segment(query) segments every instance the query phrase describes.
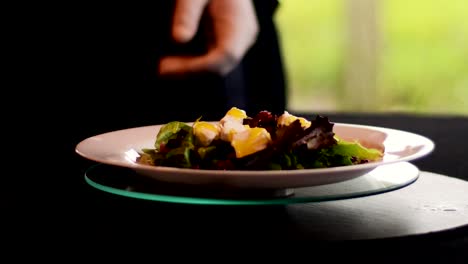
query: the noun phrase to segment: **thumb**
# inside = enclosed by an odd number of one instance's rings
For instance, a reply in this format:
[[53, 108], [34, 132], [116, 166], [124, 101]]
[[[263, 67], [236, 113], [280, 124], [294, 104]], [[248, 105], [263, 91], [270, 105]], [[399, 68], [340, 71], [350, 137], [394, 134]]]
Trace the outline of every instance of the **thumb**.
[[175, 6], [173, 18], [172, 36], [176, 42], [184, 43], [190, 41], [194, 36], [197, 31], [202, 14], [209, 0], [177, 0]]

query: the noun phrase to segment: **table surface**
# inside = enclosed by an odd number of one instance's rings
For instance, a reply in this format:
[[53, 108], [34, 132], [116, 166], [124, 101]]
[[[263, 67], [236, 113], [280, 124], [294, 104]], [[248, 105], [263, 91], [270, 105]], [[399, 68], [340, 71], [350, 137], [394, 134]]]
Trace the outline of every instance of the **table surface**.
[[[34, 211], [39, 228], [34, 231], [48, 230], [49, 234], [53, 233], [55, 225], [65, 225], [65, 232], [56, 232], [58, 236], [91, 238], [97, 236], [129, 236], [136, 240], [145, 237], [156, 237], [160, 240], [194, 242], [205, 240], [221, 244], [240, 239], [247, 243], [266, 243], [276, 245], [293, 242], [299, 242], [334, 250], [338, 248], [357, 249], [365, 247], [387, 255], [387, 260], [395, 258], [408, 253], [408, 248], [414, 249], [411, 254], [417, 258], [437, 262], [452, 263], [460, 261], [467, 257], [465, 251], [468, 247], [468, 225], [442, 231], [425, 233], [419, 235], [372, 239], [372, 234], [368, 234], [369, 239], [335, 239], [329, 240], [318, 232], [311, 232], [311, 228], [317, 228], [317, 221], [337, 221], [327, 218], [327, 213], [311, 214], [309, 210], [313, 210], [316, 205], [310, 204], [271, 206], [209, 206], [174, 204], [146, 201], [108, 194], [91, 187], [84, 181], [83, 173], [94, 163], [83, 159], [74, 153], [77, 138], [83, 140], [87, 132], [83, 129], [64, 139], [75, 139], [63, 142], [63, 146], [74, 148], [68, 154], [63, 156], [55, 168], [50, 168], [49, 180], [43, 190], [35, 193], [35, 198], [18, 198], [13, 191], [2, 197], [1, 204], [15, 212]], [[456, 116], [392, 113], [347, 113], [322, 113], [330, 118], [331, 122], [349, 123], [379, 126], [404, 130], [420, 134], [434, 140], [436, 149], [428, 156], [412, 162], [421, 170], [435, 177], [439, 176], [455, 180], [468, 181], [467, 144], [462, 141], [466, 136], [468, 129], [468, 117]], [[79, 222], [80, 229], [76, 229], [71, 223]], [[315, 115], [295, 113], [310, 118]], [[365, 232], [375, 232], [371, 227]], [[424, 252], [415, 249], [424, 247]], [[365, 219], [367, 215], [363, 214], [359, 216]], [[393, 253], [388, 254], [389, 247]], [[464, 211], [468, 210], [468, 202]]]

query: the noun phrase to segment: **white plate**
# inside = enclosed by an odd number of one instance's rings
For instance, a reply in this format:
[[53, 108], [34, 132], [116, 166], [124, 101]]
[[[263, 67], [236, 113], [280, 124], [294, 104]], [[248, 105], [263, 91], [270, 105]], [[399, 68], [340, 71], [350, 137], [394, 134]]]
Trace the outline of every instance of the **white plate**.
[[247, 188], [270, 188], [274, 189], [304, 187], [334, 183], [347, 180], [361, 176], [371, 171], [381, 165], [418, 159], [431, 153], [434, 148], [433, 141], [423, 136], [409, 132], [387, 128], [341, 123], [334, 123], [333, 131], [340, 137], [347, 140], [355, 139], [370, 147], [384, 147], [384, 158], [380, 161], [363, 164], [329, 168], [282, 171], [220, 171], [151, 166], [135, 163], [141, 148], [153, 148], [156, 136], [162, 125], [146, 126], [115, 131], [98, 135], [85, 139], [76, 146], [76, 152], [83, 157], [100, 163], [130, 168], [141, 174], [157, 180], [168, 182], [186, 184], [219, 185], [224, 187]]

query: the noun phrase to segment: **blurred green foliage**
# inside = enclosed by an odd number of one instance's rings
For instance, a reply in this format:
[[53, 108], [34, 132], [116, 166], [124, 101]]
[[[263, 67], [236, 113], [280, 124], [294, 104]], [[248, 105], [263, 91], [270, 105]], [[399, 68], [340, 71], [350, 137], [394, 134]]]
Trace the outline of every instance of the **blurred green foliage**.
[[[464, 0], [443, 1], [439, 0], [383, 0], [379, 2], [378, 23], [381, 35], [378, 58], [377, 100], [379, 107], [371, 111], [397, 111], [431, 113], [446, 113], [468, 115], [468, 2]], [[346, 98], [341, 97], [343, 86], [343, 69], [345, 60], [346, 20], [345, 0], [283, 0], [277, 13], [276, 20], [280, 33], [290, 93], [289, 106], [290, 110], [324, 111], [322, 110], [338, 111]]]

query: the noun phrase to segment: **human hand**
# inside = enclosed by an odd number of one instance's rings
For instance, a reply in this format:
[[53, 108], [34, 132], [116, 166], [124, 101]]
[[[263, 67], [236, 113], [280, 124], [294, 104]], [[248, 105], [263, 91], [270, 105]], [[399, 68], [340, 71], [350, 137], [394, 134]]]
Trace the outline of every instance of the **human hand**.
[[171, 56], [163, 57], [159, 63], [159, 74], [164, 75], [182, 75], [200, 72], [212, 72], [221, 75], [225, 75], [231, 71], [242, 59], [248, 50], [255, 42], [259, 29], [258, 22], [252, 0], [177, 0], [173, 17], [172, 34], [174, 40], [180, 43], [187, 43], [194, 37], [198, 29], [203, 12], [207, 12], [212, 28], [213, 39], [209, 42], [208, 52], [199, 56]]

